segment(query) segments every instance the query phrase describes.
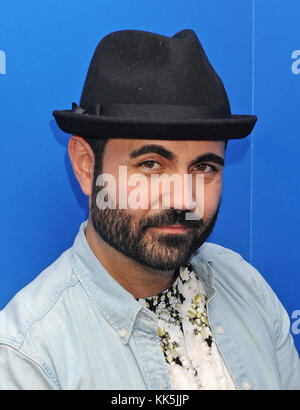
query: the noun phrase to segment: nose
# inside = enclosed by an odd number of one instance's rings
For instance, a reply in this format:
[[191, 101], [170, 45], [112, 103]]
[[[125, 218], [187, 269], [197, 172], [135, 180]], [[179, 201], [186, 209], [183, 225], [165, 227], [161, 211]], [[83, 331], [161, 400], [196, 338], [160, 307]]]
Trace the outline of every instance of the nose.
[[183, 211], [191, 211], [195, 208], [195, 204], [193, 200], [194, 196], [193, 187], [189, 179], [187, 179], [187, 174], [175, 174], [174, 181], [170, 186], [170, 207], [176, 209]]
[[[170, 208], [184, 211], [191, 211], [186, 213], [188, 219], [201, 219], [204, 211], [204, 176], [200, 174], [193, 175], [182, 172], [178, 172], [173, 174], [162, 174], [153, 176], [152, 184], [151, 188], [156, 188], [156, 193], [151, 191], [151, 196], [153, 199], [153, 193], [156, 198], [160, 197], [161, 202], [161, 207], [164, 209]], [[160, 194], [157, 196], [158, 189]]]
[[194, 174], [185, 174], [187, 173], [181, 175], [182, 185], [182, 192], [176, 193], [176, 188], [174, 194], [174, 207], [177, 207], [176, 199], [179, 199], [178, 195], [181, 195], [181, 201], [177, 204], [181, 206], [180, 210], [186, 211], [185, 216], [185, 220], [199, 220], [203, 217], [204, 211], [204, 175], [200, 174], [192, 175]]

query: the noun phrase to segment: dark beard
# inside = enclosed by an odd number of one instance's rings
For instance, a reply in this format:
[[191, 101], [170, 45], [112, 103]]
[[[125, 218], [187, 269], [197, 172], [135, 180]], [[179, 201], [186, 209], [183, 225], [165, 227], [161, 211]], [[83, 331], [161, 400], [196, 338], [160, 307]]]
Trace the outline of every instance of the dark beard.
[[[220, 201], [215, 215], [206, 222], [202, 220], [186, 220], [186, 211], [171, 209], [159, 211], [154, 215], [145, 217], [139, 220], [133, 215], [126, 212], [126, 210], [112, 209], [99, 209], [96, 203], [96, 193], [93, 191], [91, 207], [91, 215], [94, 228], [100, 237], [111, 246], [127, 256], [148, 267], [159, 270], [167, 271], [176, 269], [188, 262], [191, 257], [197, 250], [207, 239], [213, 230], [218, 214], [220, 206]], [[149, 232], [149, 227], [156, 227], [176, 224], [192, 228], [181, 234], [165, 233]]]

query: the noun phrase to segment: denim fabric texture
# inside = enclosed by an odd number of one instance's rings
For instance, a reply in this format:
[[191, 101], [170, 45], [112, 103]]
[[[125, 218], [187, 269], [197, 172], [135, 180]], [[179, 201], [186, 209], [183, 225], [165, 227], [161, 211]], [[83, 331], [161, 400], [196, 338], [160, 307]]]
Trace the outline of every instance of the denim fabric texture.
[[[137, 389], [171, 389], [166, 362], [159, 342], [157, 318], [154, 313], [144, 307], [107, 272], [91, 250], [85, 237], [86, 220], [81, 226], [73, 246], [67, 250], [52, 264], [16, 295], [0, 313], [0, 389], [114, 389], [118, 390]], [[300, 389], [300, 362], [290, 331], [289, 317], [277, 297], [258, 271], [238, 254], [221, 246], [206, 241], [190, 261], [202, 282], [208, 297], [208, 319], [218, 348], [238, 389]]]

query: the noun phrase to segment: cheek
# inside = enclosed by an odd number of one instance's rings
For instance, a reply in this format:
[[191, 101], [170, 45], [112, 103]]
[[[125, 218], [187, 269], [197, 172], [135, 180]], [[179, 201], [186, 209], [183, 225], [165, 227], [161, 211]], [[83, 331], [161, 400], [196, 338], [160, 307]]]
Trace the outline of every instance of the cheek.
[[149, 209], [149, 185], [148, 181], [146, 177], [140, 174], [128, 174], [124, 166], [124, 172], [122, 172], [123, 167], [121, 167], [121, 172], [116, 180], [117, 196], [117, 205], [120, 209], [137, 210], [142, 210]]
[[123, 210], [129, 215], [134, 216], [137, 221], [143, 219], [151, 210], [151, 204], [150, 197], [151, 189], [150, 184], [146, 177], [140, 174], [133, 174], [128, 172], [121, 167], [119, 173], [115, 175], [116, 179], [116, 208]]
[[220, 202], [222, 190], [222, 179], [219, 180], [212, 184], [206, 185], [204, 188], [204, 219], [206, 219], [210, 217], [215, 214], [216, 211]]

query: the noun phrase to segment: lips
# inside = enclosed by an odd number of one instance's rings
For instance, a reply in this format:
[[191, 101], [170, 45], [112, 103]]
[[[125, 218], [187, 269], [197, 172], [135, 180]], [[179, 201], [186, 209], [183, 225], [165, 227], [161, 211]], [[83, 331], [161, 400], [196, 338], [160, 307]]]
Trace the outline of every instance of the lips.
[[198, 230], [203, 227], [203, 220], [195, 220], [186, 218], [186, 212], [182, 211], [177, 211], [172, 209], [170, 210], [166, 210], [158, 215], [157, 216], [149, 217], [142, 219], [139, 225], [139, 229], [142, 233], [151, 228], [160, 230], [160, 232], [176, 233], [179, 232], [186, 232], [192, 228]]
[[160, 226], [154, 227], [151, 228], [158, 229], [167, 233], [167, 232], [172, 233], [181, 233], [186, 232], [186, 231], [191, 228], [185, 226], [179, 225], [164, 225]]

